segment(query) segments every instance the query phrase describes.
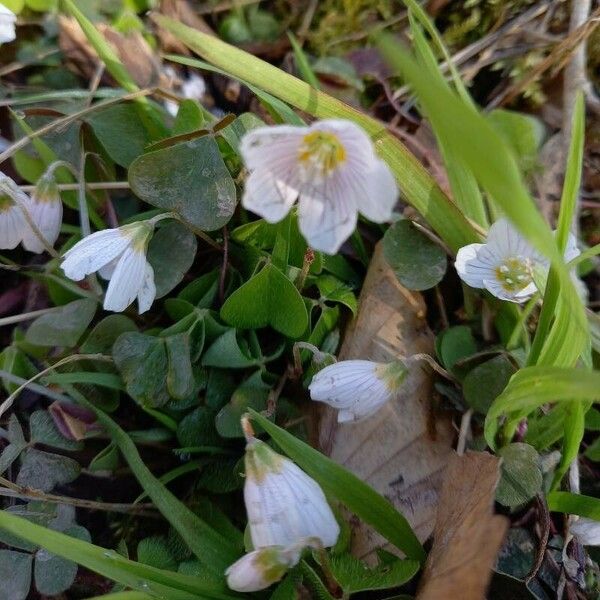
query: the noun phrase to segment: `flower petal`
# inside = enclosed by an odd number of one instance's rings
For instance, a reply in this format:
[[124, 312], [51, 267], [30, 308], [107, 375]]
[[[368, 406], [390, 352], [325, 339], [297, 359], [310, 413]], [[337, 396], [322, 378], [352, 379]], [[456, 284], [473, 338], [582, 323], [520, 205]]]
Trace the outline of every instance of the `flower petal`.
[[455, 266], [457, 272], [461, 279], [468, 285], [475, 288], [485, 288], [484, 281], [495, 278], [495, 270], [500, 261], [484, 244], [475, 243], [465, 246], [459, 249], [456, 257]]
[[14, 249], [21, 241], [26, 225], [20, 210], [15, 204], [5, 209], [0, 210], [0, 249]]
[[16, 15], [4, 5], [0, 3], [0, 43], [10, 42], [16, 39], [15, 22], [16, 24]]
[[310, 246], [316, 250], [332, 255], [337, 253], [342, 244], [348, 239], [356, 227], [357, 219], [357, 211], [352, 198], [344, 199], [338, 194], [319, 197], [302, 194], [299, 203], [299, 228]]
[[144, 279], [137, 295], [138, 305], [138, 312], [141, 314], [149, 310], [156, 297], [156, 288], [154, 280], [154, 272], [152, 267], [148, 261], [146, 261]]
[[578, 249], [577, 238], [571, 233], [569, 233], [566, 246], [564, 255], [564, 259], [567, 263], [571, 261], [581, 254], [579, 247]]
[[143, 284], [146, 271], [146, 266], [147, 262], [144, 252], [128, 247], [123, 253], [111, 278], [106, 293], [103, 306], [105, 310], [110, 310], [116, 312], [121, 312], [127, 308], [134, 300], [138, 295]]
[[281, 179], [277, 179], [269, 169], [260, 168], [250, 174], [247, 179], [242, 201], [244, 208], [253, 212], [264, 218], [268, 223], [275, 223], [281, 221], [288, 213], [298, 196], [298, 191], [288, 185]]
[[[283, 125], [269, 127], [262, 127], [251, 130], [242, 139], [240, 146], [240, 152], [247, 168], [251, 171], [258, 169], [267, 169], [279, 178], [289, 172], [289, 168], [293, 165], [295, 170], [298, 163], [299, 148], [303, 137], [310, 130], [306, 127], [299, 127]], [[288, 183], [290, 182], [284, 179]]]
[[519, 232], [507, 218], [500, 218], [490, 227], [487, 239], [486, 244], [494, 254], [502, 258], [520, 256], [543, 260], [539, 254]]
[[106, 229], [87, 236], [65, 253], [65, 259], [61, 266], [67, 277], [76, 281], [81, 280], [87, 275], [100, 269], [121, 255], [130, 243], [130, 238], [118, 229]]
[[338, 362], [323, 369], [314, 376], [309, 387], [311, 398], [316, 401], [324, 402], [341, 411], [338, 415], [338, 422], [357, 421], [373, 414], [394, 395], [389, 386], [381, 376], [381, 363], [365, 360], [348, 360]]
[[589, 545], [596, 546], [600, 545], [600, 522], [586, 517], [579, 517], [571, 523], [569, 528], [571, 533], [573, 534], [582, 545]]
[[[361, 174], [354, 170], [355, 190], [362, 190], [361, 196], [356, 199], [355, 203], [360, 213], [370, 220], [376, 223], [382, 223], [390, 220], [398, 198], [398, 188], [394, 177], [387, 164], [381, 160], [376, 160], [373, 169]], [[360, 180], [364, 182], [361, 186]]]
[[[28, 204], [28, 208], [32, 219], [50, 246], [53, 246], [59, 235], [62, 222], [63, 210], [62, 202], [49, 201], [36, 202], [32, 200]], [[23, 239], [23, 247], [31, 252], [40, 253], [45, 251], [45, 247], [35, 234], [31, 228], [27, 226], [24, 232]]]
[[483, 287], [486, 289], [497, 298], [515, 303], [522, 303], [528, 300], [537, 292], [537, 288], [533, 282], [529, 283], [525, 288], [517, 291], [507, 291], [496, 278], [492, 279], [485, 279]]

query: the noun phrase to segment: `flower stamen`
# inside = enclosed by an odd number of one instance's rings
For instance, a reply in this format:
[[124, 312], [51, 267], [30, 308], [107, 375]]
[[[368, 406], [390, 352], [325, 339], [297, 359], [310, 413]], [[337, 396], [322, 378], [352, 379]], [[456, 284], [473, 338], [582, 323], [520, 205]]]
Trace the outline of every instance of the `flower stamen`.
[[513, 256], [505, 259], [496, 269], [496, 277], [504, 289], [508, 292], [517, 292], [523, 289], [533, 281], [533, 269], [532, 262], [529, 258], [525, 258], [520, 256]]
[[338, 136], [330, 132], [318, 131], [314, 131], [304, 136], [299, 151], [299, 159], [301, 163], [312, 171], [311, 167], [317, 170], [322, 177], [328, 176], [346, 160], [346, 151]]

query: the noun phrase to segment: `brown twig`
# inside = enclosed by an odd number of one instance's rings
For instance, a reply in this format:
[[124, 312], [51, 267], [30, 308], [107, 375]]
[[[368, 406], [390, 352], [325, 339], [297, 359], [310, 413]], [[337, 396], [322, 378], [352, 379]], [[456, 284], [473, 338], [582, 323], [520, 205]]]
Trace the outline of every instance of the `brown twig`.
[[525, 579], [526, 584], [533, 580], [541, 567], [544, 560], [549, 538], [550, 530], [550, 521], [551, 523], [548, 507], [544, 498], [540, 493], [536, 497], [537, 512], [540, 518], [541, 530], [541, 534], [538, 548], [534, 564], [530, 572]]

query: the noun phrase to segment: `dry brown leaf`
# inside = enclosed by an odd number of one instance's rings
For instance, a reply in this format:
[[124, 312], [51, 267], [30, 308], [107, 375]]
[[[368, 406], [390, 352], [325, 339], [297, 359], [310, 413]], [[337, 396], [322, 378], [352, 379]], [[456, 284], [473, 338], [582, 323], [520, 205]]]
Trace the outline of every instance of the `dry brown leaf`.
[[481, 452], [467, 452], [464, 456], [453, 455], [447, 467], [440, 499], [434, 532], [433, 545], [428, 557], [417, 600], [434, 600], [459, 598], [463, 600], [484, 600], [493, 565], [508, 527], [508, 518], [492, 514], [495, 491], [499, 478], [500, 459], [490, 454]]
[[[207, 34], [214, 35], [214, 31], [212, 29], [201, 16], [196, 13], [186, 0], [162, 0], [159, 9], [160, 13], [181, 23]], [[190, 55], [191, 51], [171, 33], [159, 27], [157, 30], [157, 34], [164, 52], [175, 53], [185, 55]]]
[[[337, 424], [337, 411], [326, 408], [320, 421], [319, 440], [321, 448], [335, 460], [346, 467], [389, 499], [407, 518], [420, 540], [425, 540], [432, 533], [442, 475], [450, 455], [454, 435], [449, 419], [434, 417], [431, 410], [432, 378], [426, 367], [415, 367], [411, 372], [397, 397], [365, 421], [349, 424]], [[347, 332], [340, 354], [341, 359], [361, 358], [383, 362], [418, 353], [432, 353], [433, 336], [425, 320], [425, 305], [421, 294], [407, 290], [399, 282], [385, 261], [380, 243], [376, 248], [360, 298], [358, 316]], [[353, 529], [352, 548], [354, 554], [371, 562], [376, 548], [382, 547], [393, 550], [383, 538], [362, 523], [356, 523]]]
[[[140, 32], [133, 32], [127, 35], [123, 35], [104, 23], [97, 23], [97, 28], [111, 45], [129, 73], [139, 87], [144, 88], [159, 85], [160, 77], [160, 65], [148, 43]], [[100, 59], [77, 22], [74, 18], [59, 15], [59, 45], [69, 65], [75, 72], [89, 80], [93, 79]], [[103, 81], [110, 81], [110, 76], [106, 72], [103, 77]]]

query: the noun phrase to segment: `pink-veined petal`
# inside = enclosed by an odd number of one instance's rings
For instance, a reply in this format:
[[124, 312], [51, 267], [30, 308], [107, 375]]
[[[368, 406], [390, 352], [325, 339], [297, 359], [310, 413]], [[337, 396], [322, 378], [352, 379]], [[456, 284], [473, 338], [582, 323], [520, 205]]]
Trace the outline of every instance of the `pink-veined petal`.
[[457, 272], [461, 279], [468, 285], [475, 288], [483, 288], [485, 279], [493, 279], [495, 276], [495, 270], [499, 262], [493, 254], [482, 244], [477, 243], [465, 246], [459, 249], [456, 257], [455, 266]]
[[117, 312], [121, 312], [127, 308], [135, 299], [138, 295], [143, 283], [146, 271], [145, 267], [147, 262], [144, 252], [128, 247], [123, 253], [111, 278], [107, 289], [103, 305], [106, 310]]
[[148, 261], [146, 261], [144, 278], [137, 297], [138, 303], [138, 312], [141, 314], [149, 310], [156, 296], [156, 288], [154, 280], [154, 272], [152, 267]]
[[67, 277], [76, 281], [81, 280], [87, 275], [100, 269], [120, 256], [130, 244], [131, 240], [128, 236], [123, 234], [119, 229], [106, 229], [87, 236], [66, 252], [61, 267]]
[[21, 242], [26, 224], [20, 210], [15, 204], [5, 209], [0, 210], [0, 249], [13, 249]]
[[[62, 202], [58, 201], [48, 201], [36, 202], [32, 200], [28, 203], [29, 212], [32, 219], [50, 246], [53, 246], [59, 235], [62, 222], [63, 210]], [[25, 229], [23, 237], [23, 247], [29, 251], [39, 253], [45, 251], [45, 247], [28, 225]]]
[[260, 168], [251, 173], [247, 179], [242, 201], [244, 208], [253, 212], [264, 218], [268, 223], [275, 223], [280, 221], [287, 215], [298, 196], [297, 190], [289, 186], [281, 179], [277, 179], [270, 170]]
[[299, 149], [303, 138], [308, 132], [308, 128], [283, 125], [269, 127], [261, 127], [250, 131], [243, 137], [240, 146], [240, 151], [246, 166], [250, 171], [257, 169], [268, 169], [277, 177], [288, 174], [290, 166], [298, 164]]

